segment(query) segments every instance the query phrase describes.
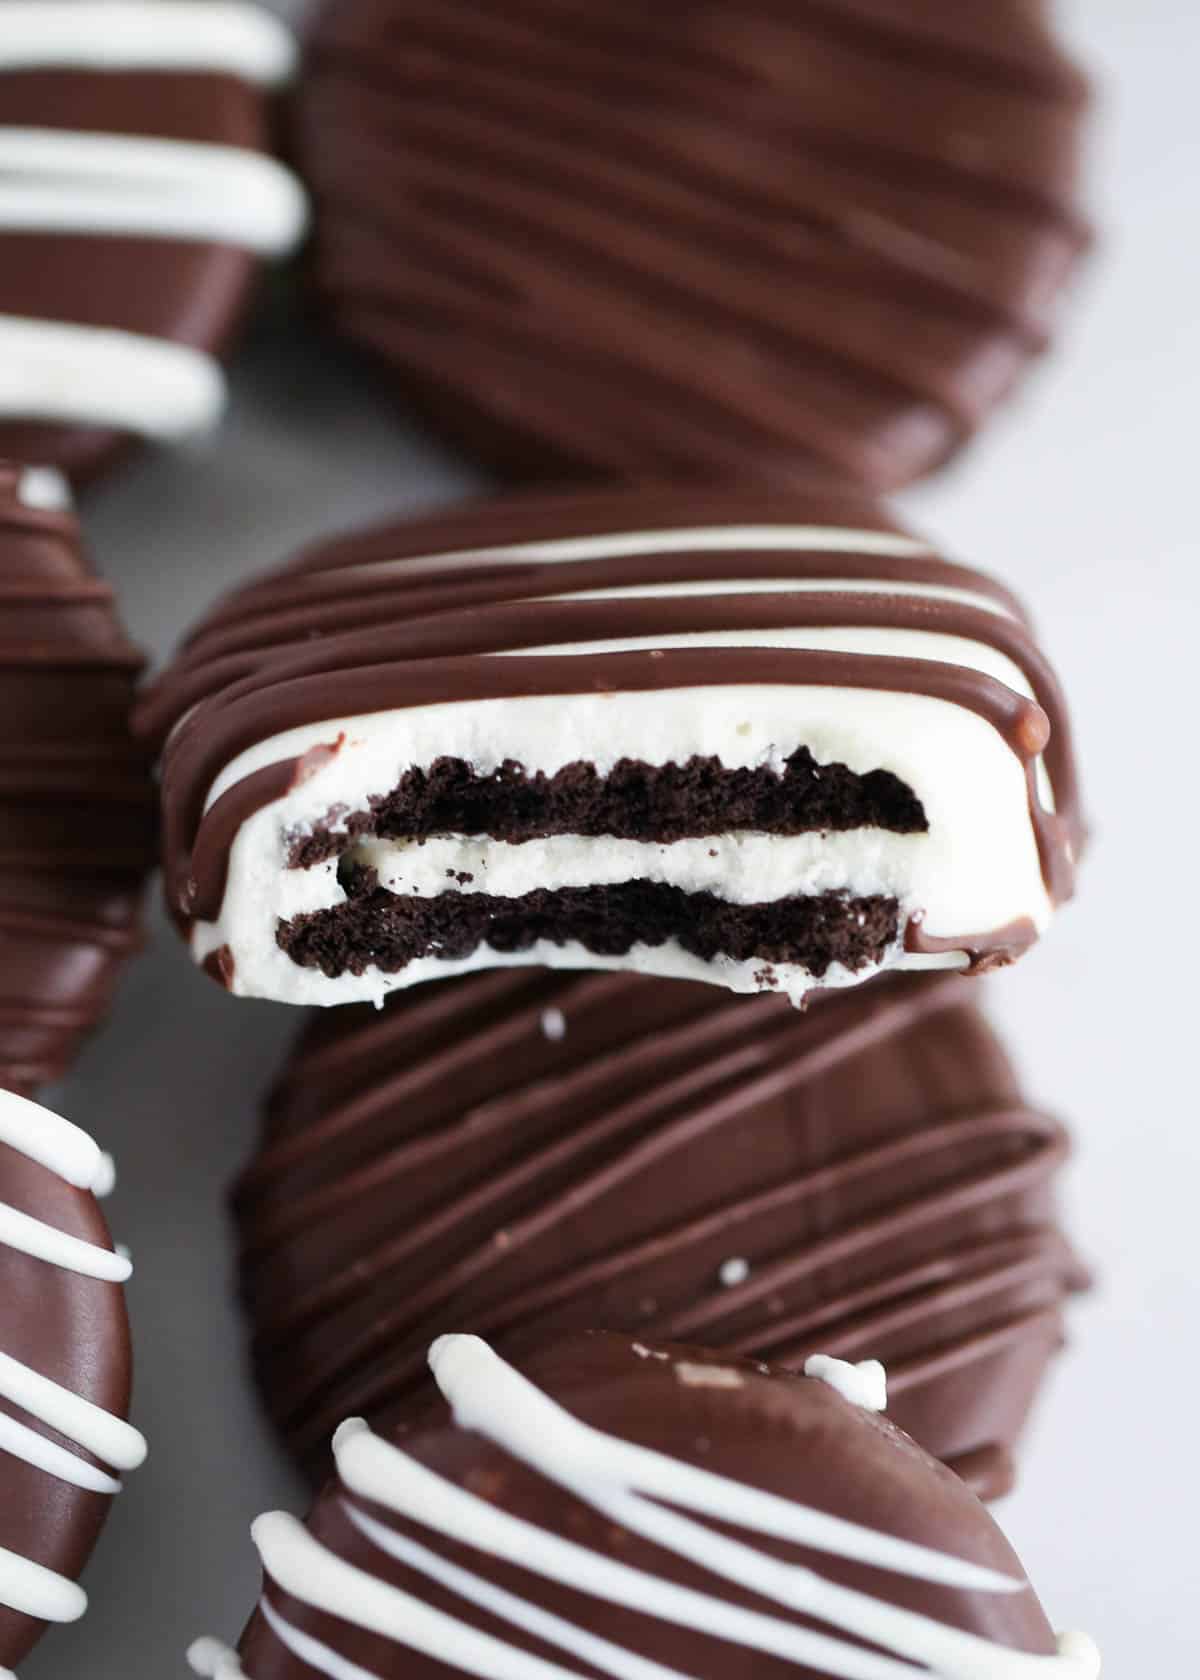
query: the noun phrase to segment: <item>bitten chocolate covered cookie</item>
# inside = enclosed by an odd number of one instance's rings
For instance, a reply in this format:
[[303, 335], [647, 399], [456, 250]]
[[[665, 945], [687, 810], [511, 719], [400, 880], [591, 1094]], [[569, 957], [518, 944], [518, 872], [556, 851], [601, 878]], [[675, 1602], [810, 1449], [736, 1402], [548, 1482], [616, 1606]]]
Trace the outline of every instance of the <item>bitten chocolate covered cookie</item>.
[[61, 469], [78, 482], [94, 476], [137, 438], [169, 441], [210, 426], [224, 403], [224, 381], [218, 364], [240, 321], [262, 258], [289, 250], [304, 228], [304, 198], [290, 174], [268, 156], [267, 96], [293, 65], [294, 43], [282, 24], [255, 5], [217, 0], [5, 0], [0, 38], [0, 456]]
[[336, 1471], [304, 1524], [278, 1511], [258, 1519], [252, 1531], [264, 1568], [264, 1590], [236, 1655], [205, 1639], [189, 1653], [198, 1675], [293, 1680], [313, 1674], [405, 1680], [464, 1673], [496, 1680], [749, 1680], [876, 1680], [920, 1674], [962, 1680], [1096, 1680], [1100, 1656], [1084, 1634], [1055, 1635], [1010, 1545], [969, 1490], [879, 1414], [886, 1400], [883, 1368], [815, 1359], [804, 1376], [683, 1346], [586, 1333], [554, 1340], [510, 1365], [475, 1336], [445, 1335], [429, 1351], [438, 1390], [396, 1430], [379, 1436], [355, 1419], [335, 1435]]
[[87, 1135], [63, 1119], [9, 1092], [0, 1091], [0, 1674], [23, 1659], [48, 1623], [74, 1622], [86, 1609], [87, 1597], [76, 1583], [98, 1536], [113, 1495], [120, 1491], [119, 1473], [140, 1466], [146, 1451], [144, 1440], [127, 1422], [131, 1368], [130, 1344], [122, 1284], [131, 1271], [129, 1260], [114, 1251], [96, 1196], [112, 1184], [112, 1165]]
[[929, 0], [686, 0], [663, 7], [636, 0], [513, 0], [324, 0], [298, 100], [297, 149], [317, 203], [316, 292], [332, 324], [388, 368], [400, 393], [480, 455], [521, 476], [714, 477], [789, 485], [819, 464], [878, 490], [901, 486], [944, 462], [969, 438], [1052, 339], [1061, 295], [1090, 239], [1078, 206], [1087, 86], [1056, 41], [1042, 0], [965, 5]]
[[398, 987], [494, 964], [627, 968], [793, 997], [897, 967], [986, 967], [1019, 954], [1070, 892], [1082, 833], [1065, 704], [1019, 604], [990, 578], [943, 560], [866, 499], [823, 489], [800, 495], [674, 490], [501, 500], [331, 543], [226, 599], [196, 632], [141, 713], [146, 736], [164, 744], [166, 891], [199, 959], [236, 993], [318, 1004], [377, 999]]
[[1063, 1331], [1063, 1301], [1083, 1277], [1057, 1222], [1054, 1185], [1068, 1145], [1062, 1127], [1025, 1103], [1003, 1051], [954, 978], [903, 977], [824, 997], [803, 1015], [779, 999], [735, 1000], [711, 987], [631, 977], [517, 971], [473, 976], [398, 996], [384, 1009], [323, 1012], [295, 1050], [269, 1104], [261, 1147], [236, 1191], [243, 1297], [254, 1328], [254, 1365], [273, 1417], [298, 1457], [323, 1475], [330, 1431], [350, 1413], [390, 1429], [422, 1379], [427, 1342], [448, 1324], [469, 1322], [512, 1354], [546, 1331], [606, 1326], [653, 1337], [690, 1338], [797, 1368], [812, 1351], [887, 1361], [893, 1419], [989, 1497], [1012, 1484], [1012, 1447]]
[[138, 944], [142, 889], [155, 852], [155, 796], [146, 756], [131, 740], [128, 717], [143, 660], [121, 630], [109, 586], [95, 577], [81, 554], [78, 525], [67, 513], [33, 509], [20, 500], [21, 470], [0, 464], [0, 1074], [0, 1085], [28, 1092], [63, 1075], [82, 1039], [105, 1013], [123, 966]]

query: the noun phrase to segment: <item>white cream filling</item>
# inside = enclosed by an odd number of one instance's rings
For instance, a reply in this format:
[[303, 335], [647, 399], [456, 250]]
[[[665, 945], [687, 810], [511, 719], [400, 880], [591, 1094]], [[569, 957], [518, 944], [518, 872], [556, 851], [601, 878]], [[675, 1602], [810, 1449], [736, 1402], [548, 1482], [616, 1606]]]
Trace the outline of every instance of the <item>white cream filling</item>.
[[[429, 857], [476, 874], [474, 883], [443, 882], [445, 890], [493, 890], [491, 870], [517, 891], [540, 861], [561, 870], [595, 868], [606, 881], [640, 878], [646, 864], [679, 884], [704, 877], [707, 889], [732, 902], [760, 902], [808, 890], [884, 893], [900, 901], [901, 923], [920, 910], [927, 935], [964, 940], [1027, 917], [1041, 930], [1051, 914], [1030, 817], [1024, 767], [997, 731], [975, 712], [926, 695], [799, 685], [749, 685], [454, 702], [341, 719], [288, 731], [241, 754], [215, 783], [209, 803], [254, 770], [342, 738], [342, 747], [298, 787], [250, 816], [233, 841], [225, 900], [216, 922], [196, 924], [192, 945], [198, 960], [225, 944], [234, 958], [233, 989], [240, 994], [319, 1004], [370, 999], [430, 977], [501, 964], [620, 968], [714, 980], [735, 990], [759, 990], [762, 961], [702, 963], [670, 943], [605, 961], [576, 946], [545, 946], [503, 958], [483, 946], [464, 961], [422, 957], [393, 976], [372, 970], [334, 980], [295, 964], [275, 943], [278, 920], [345, 902], [333, 862], [305, 871], [286, 867], [293, 840], [324, 821], [332, 807], [360, 810], [409, 770], [444, 755], [463, 759], [485, 776], [507, 758], [549, 774], [578, 759], [594, 763], [601, 776], [631, 751], [648, 764], [682, 763], [696, 754], [717, 755], [726, 768], [769, 766], [778, 772], [797, 746], [806, 745], [819, 763], [840, 763], [860, 774], [886, 768], [908, 785], [923, 804], [930, 831], [914, 837], [865, 830], [827, 837], [725, 836], [707, 847], [688, 842], [665, 848], [628, 842], [580, 841], [586, 852], [551, 842], [488, 848], [488, 874], [452, 859], [479, 856], [477, 839], [437, 842]], [[896, 948], [886, 958], [887, 967], [962, 966], [965, 953], [919, 958]], [[775, 965], [775, 984], [797, 999], [815, 983], [799, 966]], [[830, 971], [821, 984], [841, 984], [867, 977]], [[396, 851], [398, 882], [415, 849]]]
[[[433, 838], [426, 840], [369, 840], [353, 847], [352, 858], [378, 871], [379, 885], [398, 895], [432, 898], [446, 893], [516, 898], [540, 888], [556, 890], [645, 880], [691, 893], [711, 893], [733, 904], [752, 904], [831, 891], [899, 896], [907, 891], [924, 835], [861, 829], [830, 833], [816, 831], [788, 837], [747, 831], [664, 843], [562, 834], [518, 843], [498, 842], [485, 836]], [[313, 889], [314, 905], [329, 897], [329, 875]], [[332, 861], [306, 873], [337, 870]]]

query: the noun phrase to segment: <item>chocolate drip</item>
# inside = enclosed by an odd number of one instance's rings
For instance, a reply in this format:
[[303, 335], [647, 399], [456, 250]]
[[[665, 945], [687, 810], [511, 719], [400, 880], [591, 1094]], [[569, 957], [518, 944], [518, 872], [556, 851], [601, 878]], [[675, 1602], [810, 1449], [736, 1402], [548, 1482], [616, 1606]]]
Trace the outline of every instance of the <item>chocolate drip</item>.
[[686, 1336], [797, 1366], [813, 1350], [888, 1361], [894, 1418], [940, 1457], [968, 1461], [973, 1484], [995, 1494], [1011, 1481], [1011, 1450], [1062, 1331], [1062, 1302], [1083, 1277], [1055, 1220], [1054, 1185], [1067, 1146], [1060, 1126], [1025, 1105], [1004, 1054], [955, 979], [903, 978], [824, 995], [801, 1015], [776, 998], [734, 999], [705, 986], [613, 974], [577, 976], [518, 970], [486, 973], [398, 995], [380, 1012], [355, 1007], [316, 1016], [278, 1082], [266, 1112], [261, 1149], [236, 1188], [243, 1290], [255, 1331], [255, 1366], [272, 1413], [298, 1457], [319, 1471], [331, 1429], [347, 1414], [391, 1424], [421, 1380], [429, 1338], [464, 1324], [518, 1352], [536, 1332], [600, 1325], [655, 1336]]
[[1087, 88], [1054, 41], [1041, 9], [1007, 0], [997, 9], [817, 0], [655, 8], [617, 0], [602, 9], [537, 0], [386, 7], [371, 0], [334, 0], [321, 14], [297, 111], [297, 147], [318, 202], [314, 289], [335, 327], [375, 356], [401, 394], [457, 440], [515, 477], [734, 480], [794, 486], [819, 467], [880, 490], [910, 482], [952, 456], [1011, 389], [1052, 335], [1058, 303], [1090, 239], [1077, 204]]
[[17, 472], [0, 467], [0, 681], [0, 929], [5, 955], [0, 992], [0, 1085], [28, 1092], [63, 1075], [83, 1037], [105, 1013], [124, 962], [138, 948], [141, 889], [156, 852], [155, 798], [146, 757], [129, 736], [128, 717], [142, 660], [119, 626], [110, 589], [91, 574], [79, 550], [79, 533], [73, 517], [29, 509], [17, 500]]

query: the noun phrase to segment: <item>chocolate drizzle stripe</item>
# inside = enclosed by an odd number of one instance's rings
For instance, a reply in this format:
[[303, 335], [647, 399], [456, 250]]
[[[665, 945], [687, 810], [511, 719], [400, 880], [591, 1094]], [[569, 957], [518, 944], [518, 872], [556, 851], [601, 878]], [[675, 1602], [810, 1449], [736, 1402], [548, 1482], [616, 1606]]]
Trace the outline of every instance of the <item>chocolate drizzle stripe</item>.
[[[432, 1327], [445, 1320], [447, 1303], [497, 1263], [492, 1243], [484, 1243], [453, 1268], [445, 1269], [425, 1290], [406, 1290], [404, 1309], [378, 1315], [355, 1336], [337, 1331], [329, 1320], [330, 1304], [321, 1291], [310, 1302], [310, 1311], [323, 1315], [319, 1341], [330, 1356], [322, 1375], [283, 1421], [316, 1443], [333, 1427], [328, 1420], [344, 1410], [346, 1382], [354, 1381], [358, 1405], [375, 1414], [406, 1374], [410, 1382], [420, 1374], [420, 1361], [407, 1369], [394, 1356], [382, 1364], [386, 1351], [415, 1326], [418, 1339], [433, 1333]], [[803, 1252], [759, 1269], [740, 1301], [760, 1303], [782, 1289], [868, 1254], [886, 1252], [890, 1239], [939, 1224], [1015, 1188], [1025, 1188], [1031, 1177], [1043, 1182], [1062, 1151], [1056, 1151], [1036, 1169], [1028, 1166], [953, 1185], [900, 1212], [867, 1220], [834, 1236], [805, 1246]], [[719, 1214], [665, 1238], [668, 1245], [698, 1243], [717, 1232], [740, 1233], [753, 1224], [853, 1182], [854, 1177], [898, 1171], [916, 1156], [929, 1154], [956, 1141], [955, 1129], [947, 1125], [938, 1136], [923, 1132], [809, 1181], [797, 1180], [743, 1202], [723, 1207]], [[504, 1250], [516, 1250], [545, 1236], [547, 1226], [575, 1216], [590, 1198], [613, 1193], [622, 1179], [645, 1169], [645, 1147], [634, 1146], [618, 1169], [602, 1167], [586, 1176], [567, 1204], [506, 1223]], [[722, 1295], [677, 1314], [654, 1332], [680, 1339], [715, 1339], [714, 1321], [733, 1305]], [[397, 1242], [394, 1255], [385, 1247], [376, 1257], [369, 1279], [374, 1287], [407, 1271], [412, 1254], [408, 1242]], [[328, 1294], [360, 1290], [364, 1280], [361, 1263], [354, 1275], [332, 1280]], [[743, 1109], [736, 1094], [710, 1122], [714, 1128]], [[648, 1146], [655, 1153], [671, 1150], [669, 1132]], [[439, 1234], [435, 1221], [417, 1228], [432, 1238]], [[379, 1373], [373, 1384], [362, 1375], [365, 1365]], [[471, 1198], [463, 1210], [479, 1217]], [[283, 1333], [294, 1334], [298, 1326], [292, 1322]]]
[[652, 477], [701, 471], [793, 483], [818, 461], [881, 489], [908, 482], [960, 446], [1046, 341], [1058, 297], [1091, 237], [1076, 203], [1085, 93], [1038, 16], [1005, 11], [1019, 48], [1010, 54], [915, 20], [878, 20], [828, 5], [781, 12], [765, 0], [724, 13], [677, 17], [668, 31], [625, 2], [587, 20], [559, 4], [418, 6], [401, 29], [369, 0], [345, 0], [321, 16], [299, 113], [299, 143], [318, 202], [317, 286], [334, 323], [390, 366], [435, 419], [518, 474]]
[[[255, 1366], [279, 1425], [315, 1468], [329, 1428], [346, 1413], [393, 1417], [419, 1379], [427, 1337], [462, 1318], [519, 1346], [534, 1330], [601, 1322], [655, 1335], [690, 1335], [793, 1363], [819, 1346], [853, 1350], [873, 1324], [890, 1360], [911, 1359], [914, 1387], [925, 1381], [925, 1359], [970, 1346], [1002, 1322], [1030, 1323], [1084, 1279], [1055, 1223], [1052, 1187], [1067, 1150], [1061, 1126], [1020, 1102], [1004, 1062], [953, 978], [902, 978], [823, 998], [802, 1016], [773, 1000], [735, 1001], [707, 988], [617, 976], [520, 975], [506, 971], [405, 993], [375, 1020], [354, 1009], [315, 1025], [275, 1091], [261, 1153], [237, 1187], [243, 1292], [255, 1326]], [[988, 1423], [970, 1406], [942, 1418], [952, 1456], [1014, 1435], [1046, 1358], [1016, 1332], [1009, 1359], [1029, 1376], [986, 1402]], [[746, 1255], [744, 1278], [721, 1276], [725, 1260]]]

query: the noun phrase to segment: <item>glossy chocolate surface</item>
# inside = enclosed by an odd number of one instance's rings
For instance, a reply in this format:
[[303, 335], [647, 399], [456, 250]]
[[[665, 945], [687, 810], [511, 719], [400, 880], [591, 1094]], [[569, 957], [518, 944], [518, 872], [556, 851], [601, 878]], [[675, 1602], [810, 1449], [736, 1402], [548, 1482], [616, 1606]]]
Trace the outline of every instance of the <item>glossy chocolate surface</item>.
[[236, 1189], [243, 1291], [254, 1332], [254, 1364], [273, 1416], [296, 1454], [320, 1471], [332, 1428], [349, 1414], [391, 1426], [421, 1381], [426, 1346], [437, 1333], [465, 1325], [517, 1354], [542, 1332], [597, 1327], [691, 1340], [796, 1366], [812, 1351], [887, 1362], [893, 1419], [990, 1496], [1011, 1482], [1013, 1445], [1063, 1331], [1063, 1302], [1083, 1276], [1057, 1221], [1054, 1186], [1068, 1146], [1061, 1126], [1025, 1103], [1005, 1055], [957, 977], [893, 979], [822, 998], [801, 1015], [776, 998], [736, 999], [704, 986], [624, 975], [569, 975], [497, 971], [413, 990], [376, 1011], [353, 1008], [316, 1017], [287, 1065], [268, 1105], [261, 1146]]
[[142, 885], [155, 856], [155, 794], [146, 758], [129, 735], [129, 713], [143, 660], [119, 626], [111, 588], [93, 574], [81, 552], [78, 525], [70, 515], [28, 509], [16, 496], [17, 472], [0, 465], [0, 936], [5, 957], [0, 975], [0, 1085], [27, 1092], [62, 1076], [82, 1039], [107, 1010], [122, 966], [138, 945]]
[[[857, 1524], [866, 1549], [852, 1559], [831, 1546], [775, 1538], [698, 1516], [699, 1534], [725, 1532], [742, 1544], [738, 1560], [705, 1558], [706, 1568], [668, 1544], [658, 1544], [591, 1498], [608, 1483], [573, 1463], [566, 1440], [546, 1441], [547, 1474], [539, 1474], [523, 1453], [456, 1421], [443, 1399], [426, 1395], [392, 1435], [401, 1454], [490, 1511], [522, 1521], [521, 1544], [485, 1551], [425, 1524], [334, 1478], [321, 1493], [306, 1525], [314, 1545], [301, 1599], [267, 1574], [263, 1601], [241, 1644], [243, 1669], [258, 1680], [290, 1680], [307, 1672], [297, 1641], [316, 1640], [322, 1667], [333, 1659], [384, 1680], [420, 1680], [463, 1672], [463, 1636], [482, 1631], [508, 1650], [591, 1680], [613, 1671], [598, 1649], [579, 1648], [579, 1634], [605, 1640], [612, 1647], [701, 1680], [811, 1680], [845, 1669], [799, 1651], [800, 1630], [817, 1628], [845, 1658], [861, 1645], [875, 1605], [893, 1606], [985, 1640], [995, 1675], [1007, 1674], [1006, 1655], [1025, 1651], [1051, 1659], [1056, 1639], [1011, 1547], [969, 1491], [885, 1419], [850, 1402], [821, 1381], [675, 1344], [595, 1334], [548, 1339], [515, 1362], [532, 1398], [544, 1396], [608, 1440], [648, 1449], [674, 1465], [694, 1466], [721, 1479], [732, 1502], [741, 1488], [761, 1489], [799, 1511], [824, 1513]], [[918, 1578], [877, 1562], [878, 1536], [904, 1540], [1005, 1576], [1013, 1588], [999, 1592]], [[360, 1621], [324, 1570], [347, 1562], [369, 1582], [400, 1590], [413, 1608], [392, 1639]], [[754, 1589], [774, 1558], [858, 1596], [839, 1596], [836, 1628], [781, 1603], [780, 1593]], [[755, 1648], [753, 1635], [720, 1638], [707, 1619], [729, 1605], [780, 1616], [798, 1635]], [[623, 1582], [606, 1592], [587, 1559], [618, 1564]], [[421, 1565], [391, 1556], [380, 1539], [421, 1547]], [[562, 1575], [550, 1561], [555, 1541], [577, 1548]], [[430, 1640], [436, 1656], [404, 1642], [410, 1626]], [[416, 1620], [427, 1606], [438, 1617], [436, 1628]], [[578, 1493], [562, 1481], [579, 1474]], [[672, 1585], [690, 1596], [669, 1599]]]
[[[131, 1373], [130, 1338], [123, 1293], [117, 1285], [56, 1266], [0, 1242], [0, 1352], [112, 1415], [124, 1419], [129, 1408]], [[11, 1453], [0, 1451], [0, 1547], [74, 1581], [81, 1575], [111, 1504], [109, 1495], [76, 1487]], [[72, 1186], [46, 1168], [0, 1142], [0, 1203], [84, 1242], [106, 1249], [112, 1246], [105, 1219], [92, 1193]], [[43, 1623], [0, 1604], [0, 1668], [11, 1668], [22, 1661], [44, 1630]], [[66, 1437], [0, 1395], [0, 1413], [97, 1467], [109, 1468]]]
[[398, 394], [483, 458], [515, 477], [728, 480], [793, 485], [818, 465], [877, 489], [892, 489], [937, 468], [966, 442], [1052, 339], [1062, 294], [1090, 238], [1078, 205], [1087, 86], [1058, 43], [1041, 0], [955, 7], [938, 0], [761, 0], [648, 7], [637, 0], [487, 0], [395, 5], [385, 0], [325, 0], [298, 100], [296, 148], [318, 205], [313, 285], [329, 320], [390, 373]]

